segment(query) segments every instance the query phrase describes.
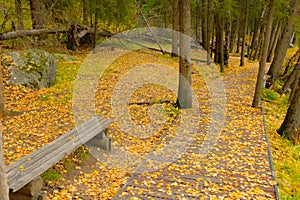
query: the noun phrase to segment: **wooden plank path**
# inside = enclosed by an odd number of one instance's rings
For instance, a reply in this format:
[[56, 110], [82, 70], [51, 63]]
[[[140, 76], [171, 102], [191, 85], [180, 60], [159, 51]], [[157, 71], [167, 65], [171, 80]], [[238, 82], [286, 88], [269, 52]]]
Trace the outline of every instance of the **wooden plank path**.
[[[200, 148], [203, 141], [203, 137], [199, 137], [190, 144], [178, 141], [177, 148], [189, 145], [188, 150], [180, 156], [177, 160], [169, 162], [168, 158], [162, 159], [155, 156], [157, 149], [155, 149], [130, 177], [114, 198], [115, 200], [128, 199], [274, 199], [278, 198], [274, 179], [272, 175], [272, 171], [267, 138], [267, 133], [265, 132], [262, 111], [258, 109], [251, 108], [252, 99], [255, 85], [257, 71], [257, 67], [253, 66], [250, 66], [238, 69], [227, 69], [226, 73], [223, 78], [227, 94], [226, 118], [225, 126], [217, 142], [209, 153], [203, 156], [198, 154]], [[205, 133], [206, 126], [199, 127], [198, 134], [200, 135]], [[168, 141], [168, 135], [163, 139]]]

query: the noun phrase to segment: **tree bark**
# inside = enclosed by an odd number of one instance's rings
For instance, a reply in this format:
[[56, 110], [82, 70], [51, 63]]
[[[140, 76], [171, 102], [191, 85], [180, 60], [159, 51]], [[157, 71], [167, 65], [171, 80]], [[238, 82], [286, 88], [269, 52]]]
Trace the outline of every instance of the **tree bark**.
[[[4, 92], [3, 79], [3, 69], [1, 63], [0, 66], [0, 116], [1, 114], [0, 118], [5, 116], [6, 115], [5, 110]], [[0, 128], [1, 130], [1, 126]]]
[[290, 68], [293, 67], [295, 62], [299, 63], [297, 62], [300, 60], [298, 60], [300, 56], [300, 49], [298, 49], [295, 53], [289, 60], [286, 65], [285, 68], [283, 75], [284, 76], [286, 76], [287, 75]]
[[257, 46], [254, 50], [254, 53], [252, 57], [252, 60], [260, 59], [260, 55], [262, 50], [262, 46], [264, 39], [263, 34], [265, 30], [265, 25], [263, 25], [261, 26], [261, 30], [260, 32], [258, 41]]
[[2, 126], [0, 129], [0, 200], [9, 200], [9, 192], [6, 180], [5, 167], [3, 152], [3, 148], [2, 143], [3, 145], [2, 132]]
[[0, 34], [0, 40], [6, 40], [13, 39], [26, 36], [37, 36], [43, 34], [49, 34], [62, 33], [66, 33], [67, 31], [68, 30], [55, 29], [51, 30], [43, 29], [37, 29], [33, 30], [24, 30], [9, 32]]
[[260, 97], [262, 90], [264, 86], [265, 80], [265, 74], [267, 57], [268, 53], [268, 49], [271, 35], [273, 18], [275, 8], [274, 1], [275, 0], [270, 0], [269, 4], [269, 8], [267, 22], [265, 33], [265, 38], [263, 43], [262, 52], [261, 58], [259, 64], [259, 69], [255, 91], [254, 98], [251, 106], [255, 108], [260, 106]]
[[295, 78], [293, 82], [291, 92], [289, 98], [289, 103], [291, 103], [291, 102], [294, 97], [296, 93], [297, 88], [298, 88], [300, 76], [300, 72], [299, 67], [296, 71]]
[[30, 0], [30, 7], [31, 13], [32, 25], [33, 29], [41, 29], [43, 28], [45, 24], [44, 13], [44, 8], [42, 0]]
[[292, 99], [285, 118], [284, 121], [281, 126], [277, 131], [281, 136], [285, 136], [294, 143], [297, 144], [300, 142], [300, 82], [298, 79], [298, 82], [294, 97]]
[[267, 60], [267, 62], [271, 62], [272, 59], [277, 45], [281, 32], [282, 25], [282, 21], [279, 21], [277, 26], [275, 30], [274, 41], [273, 39], [272, 44], [270, 48]]
[[172, 56], [177, 56], [179, 55], [178, 48], [178, 43], [179, 37], [178, 33], [179, 29], [179, 0], [173, 0], [173, 15], [172, 22], [173, 26], [172, 39]]
[[224, 65], [228, 66], [229, 56], [229, 52], [230, 38], [231, 28], [231, 24], [229, 20], [229, 15], [226, 19], [227, 23], [226, 21], [225, 34], [225, 39], [224, 52], [223, 56], [224, 54]]
[[282, 89], [282, 94], [286, 92], [289, 89], [296, 78], [296, 76], [298, 72], [300, 69], [300, 58], [299, 58], [296, 65], [293, 70], [288, 77]]
[[[224, 13], [220, 11], [216, 13], [216, 49], [215, 58], [215, 62], [220, 64], [220, 72], [224, 73], [224, 16], [221, 14]], [[221, 0], [219, 2], [220, 4], [220, 8], [218, 9], [223, 9], [223, 1]]]
[[249, 16], [248, 7], [248, 1], [250, 0], [245, 0], [245, 11], [244, 22], [243, 33], [242, 46], [241, 55], [240, 62], [240, 66], [244, 66], [245, 53], [246, 45], [247, 27], [248, 29], [248, 14]]
[[240, 48], [241, 36], [241, 29], [239, 29], [238, 32], [238, 36], [236, 44], [236, 52], [234, 53], [239, 53], [240, 52]]
[[255, 60], [256, 56], [255, 57], [255, 52], [256, 52], [260, 45], [259, 39], [261, 35], [262, 33], [263, 35], [262, 29], [262, 25], [265, 18], [265, 12], [266, 8], [265, 6], [262, 10], [260, 17], [257, 21], [258, 21], [254, 31], [254, 33], [250, 49], [252, 49], [251, 50], [249, 54], [249, 60]]
[[181, 31], [179, 42], [180, 40], [180, 49], [179, 78], [178, 97], [177, 102], [180, 108], [183, 109], [191, 108], [192, 106], [192, 99], [191, 76], [191, 52], [190, 38], [189, 36], [191, 32], [191, 19], [190, 4], [190, 0], [179, 0], [179, 27], [180, 33]]
[[18, 22], [18, 30], [23, 30], [24, 28], [23, 15], [22, 4], [22, 0], [15, 0], [16, 14], [17, 12]]
[[[26, 36], [36, 36], [44, 34], [49, 34], [64, 33], [68, 33], [69, 31], [70, 30], [54, 29], [50, 30], [46, 29], [37, 29], [33, 30], [24, 30], [9, 32], [0, 34], [0, 40], [6, 40], [13, 39]], [[104, 30], [97, 31], [97, 33], [102, 37], [111, 37], [113, 34], [108, 31]], [[94, 31], [92, 28], [88, 27], [86, 27], [87, 32], [85, 33], [94, 33]]]
[[236, 43], [237, 36], [239, 29], [239, 19], [235, 19], [237, 20], [233, 21], [232, 26], [232, 28], [233, 26], [232, 31], [230, 35], [230, 39], [229, 52], [232, 53], [235, 45]]
[[83, 19], [83, 23], [84, 25], [88, 25], [88, 1], [86, 0], [82, 0], [82, 5]]
[[265, 87], [269, 88], [272, 87], [275, 82], [279, 76], [285, 56], [291, 40], [295, 27], [296, 22], [295, 18], [299, 15], [300, 1], [298, 0], [293, 0], [291, 3], [291, 9], [289, 19], [287, 21], [285, 26], [281, 37], [276, 48], [274, 58], [270, 68], [267, 74], [271, 76], [270, 77], [267, 82], [267, 86]]
[[209, 50], [209, 46], [208, 31], [208, 1], [206, 0], [202, 0], [202, 29], [201, 28], [202, 32], [202, 38], [203, 48], [207, 51]]

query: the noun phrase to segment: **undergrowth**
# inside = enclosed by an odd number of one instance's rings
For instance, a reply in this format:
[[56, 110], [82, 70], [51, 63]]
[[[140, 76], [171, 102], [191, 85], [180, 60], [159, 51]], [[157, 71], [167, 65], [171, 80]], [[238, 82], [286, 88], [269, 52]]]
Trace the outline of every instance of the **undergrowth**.
[[272, 152], [275, 171], [278, 185], [279, 189], [280, 198], [285, 200], [293, 200], [300, 199], [300, 146], [295, 146], [286, 138], [280, 136], [277, 132], [280, 126], [283, 121], [288, 108], [288, 95], [284, 95], [280, 96], [277, 92], [273, 91], [274, 90], [265, 89], [262, 94], [262, 98], [264, 101], [264, 106], [266, 118], [267, 128], [269, 135], [271, 146]]

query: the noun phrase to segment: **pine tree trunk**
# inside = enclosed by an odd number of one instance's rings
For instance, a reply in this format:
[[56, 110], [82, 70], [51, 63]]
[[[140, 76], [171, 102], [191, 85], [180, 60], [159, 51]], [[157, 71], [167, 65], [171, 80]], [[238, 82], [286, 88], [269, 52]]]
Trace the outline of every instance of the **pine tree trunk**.
[[282, 88], [282, 94], [286, 92], [289, 89], [296, 78], [295, 78], [298, 72], [299, 70], [300, 72], [300, 59], [299, 57], [296, 65], [293, 70], [288, 77], [283, 87]]
[[245, 11], [244, 22], [243, 33], [242, 46], [241, 55], [240, 62], [240, 66], [244, 66], [245, 53], [246, 45], [247, 27], [248, 29], [248, 0], [246, 0], [245, 3]]
[[179, 0], [173, 0], [173, 15], [172, 22], [173, 26], [172, 39], [172, 56], [177, 56], [179, 55], [178, 50], [178, 43], [179, 37], [178, 33], [179, 29]]
[[189, 36], [191, 32], [191, 19], [190, 4], [190, 0], [179, 0], [179, 11], [180, 9], [179, 16], [179, 28], [180, 32], [181, 32], [179, 41], [180, 45], [180, 50], [179, 77], [178, 98], [177, 102], [180, 108], [183, 109], [191, 108], [192, 106], [192, 99], [191, 76], [191, 52], [190, 38]]
[[280, 135], [285, 136], [290, 140], [296, 144], [299, 144], [300, 140], [300, 80], [298, 80], [298, 84], [296, 89], [294, 97], [292, 99], [285, 118], [284, 121], [281, 126], [277, 131]]
[[20, 0], [15, 0], [16, 13], [18, 18], [18, 30], [22, 30], [24, 29], [23, 14], [22, 5], [22, 1]]
[[238, 35], [236, 47], [236, 52], [234, 53], [239, 53], [240, 52], [240, 48], [241, 36], [241, 30], [239, 30], [238, 33]]
[[255, 108], [260, 106], [260, 97], [263, 87], [264, 87], [265, 79], [266, 61], [267, 61], [268, 49], [271, 35], [273, 18], [275, 8], [274, 4], [274, 0], [270, 0], [269, 7], [267, 22], [263, 45], [262, 49], [262, 53], [259, 64], [259, 69], [256, 86], [254, 97], [252, 104], [252, 108], [253, 106]]
[[[216, 45], [215, 62], [219, 64], [220, 64], [220, 72], [224, 72], [224, 17], [222, 14], [222, 12], [217, 12], [216, 17], [216, 36], [217, 40]], [[224, 1], [220, 0], [220, 4], [221, 10], [223, 7], [223, 2]]]
[[84, 25], [88, 25], [88, 4], [87, 0], [82, 0], [82, 5], [83, 19], [83, 23]]
[[[3, 78], [3, 72], [1, 64], [0, 65], [0, 116], [1, 114], [0, 118], [5, 116], [6, 115], [5, 110], [4, 97], [4, 93]], [[1, 126], [0, 128], [1, 130]]]
[[260, 40], [262, 33], [263, 35], [262, 29], [262, 25], [265, 18], [265, 12], [266, 8], [264, 7], [261, 13], [260, 18], [257, 23], [257, 26], [255, 28], [253, 37], [251, 45], [251, 51], [249, 56], [249, 60], [255, 60], [256, 58], [257, 53], [260, 46]]
[[225, 18], [227, 19], [225, 31], [225, 39], [224, 52], [223, 56], [224, 54], [224, 65], [226, 65], [227, 67], [229, 58], [229, 52], [230, 38], [231, 28], [231, 24], [229, 20], [229, 17]]
[[233, 28], [231, 30], [230, 39], [229, 52], [232, 53], [235, 45], [236, 43], [238, 33], [239, 29], [239, 19], [238, 19], [234, 21], [233, 20], [232, 26]]
[[287, 21], [285, 26], [281, 37], [276, 48], [273, 61], [267, 75], [271, 75], [267, 82], [267, 86], [265, 87], [269, 88], [272, 87], [276, 80], [279, 76], [281, 68], [285, 58], [287, 50], [290, 44], [291, 39], [294, 31], [296, 22], [295, 18], [299, 15], [300, 2], [299, 0], [295, 0], [291, 2], [291, 9], [289, 19]]
[[300, 72], [299, 67], [297, 71], [296, 70], [295, 78], [293, 82], [291, 92], [289, 98], [289, 102], [290, 104], [295, 95], [299, 84], [300, 74]]
[[256, 47], [253, 55], [252, 60], [260, 59], [261, 52], [262, 50], [262, 46], [264, 39], [263, 34], [265, 30], [265, 26], [263, 25], [261, 28], [261, 30], [259, 36], [257, 47]]
[[208, 12], [211, 8], [212, 6], [212, 2], [210, 1], [207, 2], [207, 8], [206, 6], [207, 11], [207, 39], [206, 43], [207, 51], [208, 55], [207, 53], [207, 62], [209, 65], [211, 58], [212, 54], [211, 41], [213, 44], [213, 30], [214, 22], [213, 24], [214, 19], [213, 14], [210, 12]]
[[290, 68], [294, 66], [294, 61], [295, 63], [298, 59], [298, 61], [297, 64], [299, 61], [300, 53], [300, 49], [298, 49], [295, 54], [291, 57], [285, 67], [285, 69], [283, 75], [284, 76], [286, 76], [287, 75]]
[[30, 0], [30, 7], [31, 11], [32, 25], [33, 29], [41, 29], [43, 28], [45, 24], [44, 19], [44, 8], [42, 0]]
[[208, 11], [207, 13], [208, 9], [208, 4], [207, 0], [202, 0], [202, 13], [201, 11], [202, 15], [202, 39], [203, 47], [207, 52], [209, 48], [208, 44], [209, 46], [208, 31]]
[[279, 37], [280, 37], [282, 25], [282, 21], [279, 21], [277, 26], [274, 32], [274, 38], [272, 44], [270, 48], [269, 53], [267, 60], [267, 62], [271, 62], [272, 59], [277, 45]]
[[2, 134], [2, 130], [0, 127], [0, 200], [9, 200], [8, 188], [6, 180], [5, 170], [5, 166], [3, 152], [3, 148], [2, 144], [3, 144]]

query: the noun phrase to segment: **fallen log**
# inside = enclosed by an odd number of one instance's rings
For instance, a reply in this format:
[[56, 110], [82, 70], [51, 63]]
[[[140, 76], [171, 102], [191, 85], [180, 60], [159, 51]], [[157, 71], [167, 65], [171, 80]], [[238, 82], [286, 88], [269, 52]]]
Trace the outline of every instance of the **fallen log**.
[[63, 33], [67, 33], [68, 31], [69, 30], [55, 29], [50, 29], [52, 30], [44, 29], [35, 29], [33, 30], [21, 30], [9, 32], [3, 33], [0, 34], [0, 40], [6, 40], [13, 39], [21, 37], [30, 36], [36, 36], [44, 34], [50, 34]]
[[[66, 30], [62, 29], [35, 29], [33, 30], [21, 30], [3, 33], [0, 33], [0, 40], [6, 40], [13, 39], [21, 37], [30, 36], [38, 36], [44, 34], [52, 34], [61, 33], [65, 34], [69, 33], [69, 30], [67, 28]], [[100, 30], [96, 32], [102, 37], [111, 37], [113, 34], [111, 32], [104, 30]], [[92, 28], [87, 28], [85, 34], [89, 33], [93, 34], [94, 32]]]

